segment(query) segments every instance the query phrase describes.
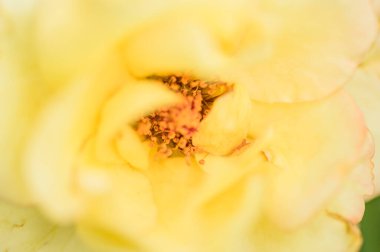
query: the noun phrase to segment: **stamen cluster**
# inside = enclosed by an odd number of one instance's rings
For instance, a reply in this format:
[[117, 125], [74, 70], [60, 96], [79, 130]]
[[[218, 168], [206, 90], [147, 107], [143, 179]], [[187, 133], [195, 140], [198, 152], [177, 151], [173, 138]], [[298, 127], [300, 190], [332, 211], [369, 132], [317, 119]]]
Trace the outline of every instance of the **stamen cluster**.
[[215, 99], [231, 89], [231, 85], [218, 81], [212, 82], [208, 82], [201, 80], [192, 78], [186, 75], [171, 75], [169, 76], [153, 76], [152, 79], [158, 80], [175, 92], [182, 94], [184, 99], [182, 103], [160, 109], [140, 119], [137, 124], [137, 130], [138, 134], [149, 140], [153, 146], [157, 146], [157, 151], [160, 156], [169, 157], [175, 154], [182, 154], [188, 157], [201, 150], [192, 144], [192, 137], [197, 131], [201, 122], [208, 114]]

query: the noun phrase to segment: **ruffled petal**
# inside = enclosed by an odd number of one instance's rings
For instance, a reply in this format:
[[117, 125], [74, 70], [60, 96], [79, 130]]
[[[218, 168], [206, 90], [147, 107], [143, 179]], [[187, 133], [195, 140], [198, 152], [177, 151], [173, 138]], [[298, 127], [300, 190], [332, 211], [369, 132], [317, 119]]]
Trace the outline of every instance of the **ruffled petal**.
[[261, 172], [267, 168], [257, 146], [250, 146], [246, 152], [227, 157], [209, 156], [204, 158], [205, 162], [202, 166], [194, 162], [188, 162], [183, 158], [173, 158], [153, 165], [147, 171], [147, 175], [152, 185], [152, 190], [158, 210], [158, 229], [152, 236], [144, 237], [152, 251], [231, 251], [235, 249], [242, 251], [252, 251], [252, 244], [247, 244], [250, 229], [256, 222], [261, 211], [264, 182]]
[[57, 87], [48, 85], [41, 80], [36, 62], [35, 56], [31, 50], [32, 45], [28, 39], [33, 32], [30, 28], [32, 23], [33, 16], [32, 14], [35, 8], [35, 1], [29, 0], [18, 1], [18, 2], [5, 0], [0, 3], [0, 55], [0, 112], [1, 116], [0, 123], [0, 149], [1, 153], [0, 160], [0, 196], [14, 202], [23, 203], [28, 203], [30, 198], [24, 184], [24, 178], [21, 170], [22, 164], [22, 157], [25, 147], [28, 138], [33, 129], [34, 122], [39, 113], [42, 106], [54, 95]]
[[251, 112], [250, 110], [251, 106], [249, 97], [245, 89], [239, 86], [235, 86], [233, 91], [224, 95], [216, 100], [213, 105], [211, 110], [205, 119], [202, 121], [198, 131], [193, 137], [192, 141], [194, 145], [209, 153], [216, 155], [225, 155], [230, 153], [240, 145], [247, 136]]
[[359, 251], [361, 243], [361, 237], [360, 232], [357, 227], [350, 224], [340, 217], [332, 214], [321, 213], [311, 221], [298, 229], [292, 231], [279, 229], [266, 221], [262, 221], [261, 225], [257, 225], [252, 232], [251, 239], [257, 251], [264, 252], [271, 252], [273, 251], [284, 252], [303, 251], [318, 252], [322, 251], [327, 252], [354, 252]]
[[34, 29], [35, 37], [31, 38], [36, 44], [35, 50], [39, 56], [39, 63], [41, 70], [49, 82], [61, 82], [76, 75], [82, 71], [87, 69], [104, 56], [111, 50], [119, 46], [121, 40], [135, 31], [147, 22], [167, 11], [179, 8], [186, 2], [191, 1], [176, 1], [172, 0], [158, 1], [147, 0], [139, 1], [107, 0], [101, 0], [89, 2], [85, 0], [41, 0], [35, 13], [35, 24]]
[[[198, 212], [199, 216], [198, 234], [202, 237], [201, 244], [204, 251], [219, 251], [223, 252], [236, 251], [246, 252], [253, 251], [258, 251], [250, 236], [252, 228], [259, 223], [262, 211], [262, 201], [265, 196], [264, 189], [264, 183], [263, 176], [256, 174], [250, 174], [232, 184], [214, 197], [204, 203]], [[211, 241], [219, 241], [217, 242], [209, 242]]]
[[334, 213], [342, 217], [349, 222], [354, 225], [359, 223], [363, 216], [365, 208], [364, 196], [369, 196], [373, 194], [375, 187], [373, 180], [373, 163], [371, 159], [374, 153], [373, 142], [371, 136], [368, 135], [366, 144], [367, 148], [364, 148], [362, 155], [352, 171], [337, 194], [332, 200], [328, 209], [329, 213]]
[[[96, 150], [98, 158], [102, 161], [107, 162], [116, 162], [119, 158], [113, 146], [118, 134], [124, 134], [124, 139], [127, 142], [121, 142], [122, 139], [117, 140], [118, 149], [123, 157], [129, 162], [136, 163], [135, 159], [137, 158], [125, 152], [125, 148], [133, 148], [133, 142], [138, 142], [137, 136], [131, 132], [132, 128], [132, 124], [147, 114], [158, 108], [181, 102], [181, 97], [168, 89], [164, 85], [151, 81], [142, 81], [128, 80], [130, 81], [115, 93], [107, 102], [102, 110], [99, 127], [97, 131], [96, 140]], [[134, 151], [141, 150], [139, 151], [146, 152], [142, 146], [141, 140], [138, 146]], [[131, 137], [132, 142], [128, 142], [127, 136]], [[138, 155], [147, 156], [142, 153]]]
[[[350, 93], [358, 104], [360, 108], [363, 112], [369, 129], [373, 136], [376, 148], [380, 145], [380, 121], [379, 117], [380, 109], [380, 67], [379, 71], [375, 71], [374, 66], [375, 62], [367, 65], [365, 69], [357, 71], [350, 82], [347, 84], [347, 88]], [[380, 157], [379, 152], [375, 152], [374, 157], [374, 170], [375, 186], [376, 194], [380, 193]]]
[[291, 105], [253, 103], [253, 108], [251, 126], [251, 132], [253, 138], [264, 142], [262, 150], [268, 161], [272, 163], [276, 168], [271, 170], [272, 177], [268, 184], [266, 210], [271, 219], [281, 226], [288, 228], [293, 228], [303, 223], [322, 207], [345, 180], [357, 161], [365, 143], [366, 135], [366, 129], [361, 115], [351, 98], [345, 92], [339, 92], [328, 98], [317, 102]]
[[[26, 173], [28, 181], [36, 201], [48, 215], [58, 222], [62, 223], [74, 221], [87, 228], [110, 230], [117, 236], [139, 238], [135, 235], [143, 232], [155, 223], [155, 207], [149, 182], [142, 174], [130, 167], [128, 163], [139, 166], [139, 155], [133, 156], [128, 153], [119, 157], [119, 162], [113, 163], [104, 161], [103, 150], [107, 149], [108, 144], [115, 143], [118, 133], [125, 134], [134, 132], [124, 130], [126, 126], [131, 128], [133, 121], [162, 105], [168, 105], [168, 102], [178, 102], [178, 97], [165, 87], [156, 83], [132, 81], [126, 73], [122, 64], [117, 57], [106, 62], [102, 69], [80, 79], [67, 89], [48, 106], [40, 119], [39, 124], [29, 148]], [[117, 150], [113, 144], [113, 156], [128, 148], [134, 148], [128, 138], [126, 143], [119, 143]], [[100, 142], [106, 148], [99, 152], [97, 147]], [[122, 157], [128, 159], [126, 164]], [[105, 81], [110, 84], [104, 86]]]
[[95, 228], [93, 227], [78, 225], [77, 230], [78, 228], [78, 236], [90, 247], [97, 252], [134, 252], [139, 251], [140, 248], [138, 246], [134, 241], [116, 236], [112, 232], [108, 232], [108, 230]]
[[175, 220], [177, 214], [182, 215], [186, 212], [192, 212], [194, 208], [198, 207], [229, 188], [239, 181], [262, 165], [263, 160], [258, 146], [252, 145], [239, 154], [223, 157], [210, 155], [206, 156], [200, 154], [197, 159], [203, 159], [204, 163], [202, 166], [196, 160], [188, 161], [184, 158], [171, 158], [163, 161], [153, 162], [151, 166], [147, 171], [147, 175], [151, 181], [157, 204], [159, 209], [166, 209], [161, 213], [166, 220]]
[[132, 127], [126, 126], [121, 130], [121, 135], [116, 141], [116, 147], [117, 153], [121, 156], [123, 160], [127, 162], [132, 166], [141, 169], [147, 169], [149, 165], [150, 161], [150, 153], [149, 144], [145, 144], [141, 141], [141, 137], [134, 131]]
[[372, 0], [372, 3], [375, 10], [376, 16], [377, 14], [378, 19], [380, 19], [380, 1], [378, 0]]
[[272, 0], [270, 1], [239, 1], [235, 7], [229, 6], [227, 1], [204, 4], [195, 4], [188, 8], [166, 13], [125, 39], [125, 57], [132, 74], [141, 77], [157, 74], [169, 74], [179, 71], [188, 71], [197, 76], [212, 79], [216, 78], [246, 85], [252, 98], [259, 101], [272, 102], [289, 102], [319, 99], [332, 93], [343, 86], [361, 60], [375, 38], [377, 28], [376, 19], [369, 1], [348, 0], [344, 1], [293, 1], [288, 3]]
[[[256, 37], [249, 33], [257, 32], [257, 28], [242, 34], [247, 37], [247, 48], [242, 47], [240, 56], [249, 75], [242, 72], [240, 80], [249, 87], [253, 98], [260, 101], [282, 102], [314, 100], [325, 96], [340, 88], [348, 79], [371, 45], [377, 33], [377, 24], [370, 1], [351, 0], [339, 1], [322, 1], [318, 0], [308, 1], [299, 0], [291, 1], [263, 0], [254, 5], [257, 9], [257, 22], [262, 40], [257, 41]], [[266, 52], [260, 60], [252, 60], [248, 55], [252, 50], [249, 46], [257, 44], [266, 44]]]
[[85, 142], [96, 130], [98, 124], [99, 112], [105, 100], [127, 81], [125, 71], [116, 57], [104, 62], [106, 67], [101, 66], [103, 70], [93, 69], [93, 73], [79, 79], [65, 90], [49, 104], [45, 108], [38, 122], [28, 148], [26, 159], [26, 179], [31, 192], [36, 202], [42, 205], [47, 214], [57, 220], [64, 222], [72, 219], [80, 207], [80, 201], [72, 183], [75, 162]]
[[0, 63], [0, 112], [1, 116], [0, 123], [0, 168], [0, 196], [16, 202], [25, 203], [29, 201], [29, 196], [23, 180], [24, 178], [21, 169], [22, 165], [21, 158], [27, 138], [31, 131], [31, 127], [35, 116], [38, 112], [39, 106], [37, 102], [39, 96], [24, 78], [18, 74], [18, 69], [13, 68], [9, 65], [4, 64]]
[[[19, 1], [5, 0], [0, 3], [0, 20], [2, 25], [0, 28], [0, 43], [2, 58], [4, 60], [9, 61], [17, 67], [22, 69], [21, 75], [32, 84], [34, 88], [38, 87], [53, 92], [66, 84], [63, 80], [58, 80], [51, 82], [46, 82], [49, 76], [41, 76], [41, 72], [38, 52], [36, 50], [36, 31], [35, 22], [39, 4], [37, 0], [21, 0]], [[41, 99], [45, 97], [42, 94]]]
[[375, 74], [379, 75], [380, 71], [380, 36], [378, 36], [372, 47], [368, 52], [362, 64], [360, 69], [366, 69]]
[[133, 35], [126, 41], [125, 52], [126, 61], [131, 72], [134, 76], [141, 77], [149, 76], [154, 74], [165, 75], [169, 75], [178, 72], [188, 72], [196, 74], [197, 77], [207, 76], [207, 73], [216, 73], [225, 63], [226, 59], [218, 49], [218, 45], [207, 29], [201, 22], [186, 19], [186, 13], [180, 18], [176, 18], [175, 23], [171, 18], [166, 18], [162, 21], [155, 22], [140, 32]]
[[201, 170], [193, 165], [188, 164], [184, 158], [172, 158], [159, 162], [152, 162], [146, 174], [152, 185], [152, 190], [158, 210], [158, 217], [159, 221], [165, 223], [171, 221], [174, 225], [184, 212], [189, 206], [189, 202], [194, 195], [194, 189], [199, 187], [203, 179], [203, 174]]
[[[140, 235], [152, 229], [156, 223], [156, 208], [149, 180], [142, 174], [126, 166], [107, 166], [96, 164], [86, 163], [88, 164], [81, 164], [78, 170], [78, 182], [85, 206], [81, 216], [76, 220], [80, 226], [88, 228], [108, 231], [112, 235], [121, 239], [131, 239], [137, 242], [143, 238]], [[86, 183], [93, 173], [98, 171], [98, 179], [103, 180], [104, 184], [103, 190], [97, 190], [97, 184], [93, 185]]]

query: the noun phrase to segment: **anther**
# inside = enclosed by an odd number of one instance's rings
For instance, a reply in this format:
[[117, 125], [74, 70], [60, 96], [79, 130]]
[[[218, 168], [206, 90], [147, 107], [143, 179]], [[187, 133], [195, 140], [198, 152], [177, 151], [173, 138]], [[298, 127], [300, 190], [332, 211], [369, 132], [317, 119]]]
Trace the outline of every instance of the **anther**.
[[192, 136], [196, 133], [201, 122], [208, 114], [213, 103], [218, 97], [231, 90], [232, 85], [222, 82], [208, 82], [192, 78], [186, 75], [172, 75], [168, 76], [154, 76], [150, 78], [160, 81], [167, 86], [173, 91], [182, 94], [185, 98], [183, 103], [179, 104], [156, 111], [140, 119], [137, 123], [136, 129], [138, 134], [150, 141], [153, 146], [157, 146], [157, 151], [160, 156], [168, 157], [174, 154], [182, 154], [189, 157], [195, 153], [200, 151], [197, 147], [192, 144]]

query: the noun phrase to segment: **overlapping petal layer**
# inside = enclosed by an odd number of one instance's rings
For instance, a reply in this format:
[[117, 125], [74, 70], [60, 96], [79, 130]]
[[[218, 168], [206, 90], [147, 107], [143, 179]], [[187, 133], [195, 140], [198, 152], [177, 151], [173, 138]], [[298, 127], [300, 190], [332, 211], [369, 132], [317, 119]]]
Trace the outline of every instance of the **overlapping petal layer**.
[[362, 196], [372, 195], [374, 191], [373, 174], [373, 163], [371, 162], [369, 157], [363, 157], [363, 159], [357, 164], [355, 168], [351, 173], [348, 178], [344, 183], [340, 190], [332, 201], [327, 211], [341, 217], [351, 224], [358, 224], [363, 217], [364, 212], [365, 208], [365, 203]]
[[233, 91], [224, 95], [214, 102], [212, 109], [205, 119], [203, 120], [197, 133], [194, 135], [192, 140], [194, 144], [209, 153], [217, 155], [224, 155], [231, 154], [233, 150], [240, 146], [247, 136], [251, 114], [251, 106], [250, 99], [244, 87], [239, 86], [235, 86]]
[[[28, 199], [27, 191], [22, 181], [22, 176], [20, 160], [20, 155], [22, 151], [26, 136], [30, 130], [31, 113], [34, 112], [35, 107], [27, 104], [20, 104], [19, 100], [25, 100], [34, 101], [33, 96], [30, 92], [30, 87], [24, 82], [13, 77], [19, 76], [17, 75], [9, 73], [10, 69], [3, 64], [0, 65], [0, 93], [2, 97], [0, 100], [0, 106], [2, 109], [0, 124], [0, 136], [2, 140], [0, 142], [0, 150], [2, 154], [0, 157], [0, 182], [1, 186], [0, 195], [3, 197], [12, 199], [23, 202]], [[9, 134], [10, 130], [14, 130], [16, 125], [18, 134]]]
[[[166, 105], [170, 102], [178, 102], [178, 97], [162, 86], [152, 83], [133, 81], [126, 75], [121, 63], [115, 58], [104, 63], [108, 66], [99, 71], [95, 71], [69, 86], [43, 113], [28, 150], [26, 163], [27, 167], [26, 172], [29, 185], [35, 199], [51, 217], [62, 222], [71, 221], [80, 217], [83, 212], [93, 208], [88, 206], [93, 199], [87, 200], [87, 193], [100, 198], [95, 202], [99, 203], [103, 200], [112, 201], [101, 205], [108, 206], [115, 206], [115, 212], [118, 208], [116, 203], [123, 201], [114, 198], [123, 197], [124, 192], [129, 188], [137, 190], [138, 186], [133, 187], [121, 187], [125, 182], [116, 183], [117, 173], [120, 168], [106, 168], [111, 164], [118, 165], [123, 164], [127, 170], [131, 169], [117, 152], [114, 144], [120, 132], [125, 133], [124, 127], [131, 127], [130, 122], [159, 106]], [[117, 110], [109, 111], [109, 108], [123, 100], [119, 96], [124, 94], [126, 101], [132, 102], [134, 109], [123, 110], [123, 105]], [[141, 88], [145, 88], [145, 91], [155, 89], [154, 95], [160, 94], [160, 96], [152, 96], [146, 91], [148, 102], [142, 98]], [[129, 156], [127, 161], [132, 164], [136, 164], [143, 153], [138, 153], [139, 155]], [[126, 178], [130, 177], [132, 173], [123, 175], [125, 171], [119, 171], [121, 177]], [[107, 217], [105, 213], [98, 209], [102, 214], [97, 212], [92, 215]], [[98, 193], [109, 196], [101, 198]], [[118, 221], [112, 221], [112, 223], [119, 225]], [[103, 85], [106, 80], [110, 85]], [[113, 153], [110, 160], [108, 153]], [[126, 199], [123, 204], [129, 205]], [[112, 170], [116, 172], [114, 177]], [[115, 129], [115, 125], [120, 127]], [[59, 181], [55, 180], [59, 177]]]
[[[376, 20], [370, 1], [364, 0], [329, 1], [325, 0], [302, 1], [298, 0], [287, 3], [275, 0], [250, 1], [246, 0], [204, 1], [125, 1], [116, 0], [108, 1], [101, 0], [90, 3], [86, 1], [45, 0], [40, 2], [26, 1], [26, 16], [30, 19], [17, 22], [21, 28], [17, 31], [25, 31], [22, 38], [16, 37], [16, 42], [28, 41], [28, 54], [32, 53], [37, 69], [44, 75], [44, 80], [51, 86], [61, 84], [90, 66], [107, 54], [110, 48], [122, 45], [131, 72], [136, 76], [145, 76], [153, 74], [167, 74], [176, 71], [191, 71], [200, 76], [216, 77], [246, 84], [252, 98], [262, 101], [283, 101], [287, 102], [310, 100], [325, 96], [342, 86], [362, 58], [362, 54], [368, 49], [376, 33]], [[4, 8], [11, 17], [18, 17], [12, 10], [17, 9], [11, 1], [5, 1]]]
[[[166, 74], [176, 71], [190, 71], [209, 79], [217, 77], [226, 80], [246, 85], [255, 100], [271, 102], [286, 102], [312, 100], [325, 96], [341, 87], [350, 76], [364, 53], [369, 48], [376, 33], [376, 20], [369, 1], [294, 1], [287, 3], [280, 1], [242, 1], [234, 7], [227, 8], [222, 4], [199, 6], [176, 11], [147, 25], [126, 39], [125, 56], [132, 73], [137, 76], [148, 76], [152, 74]], [[221, 28], [221, 24], [227, 24], [225, 29]], [[347, 41], [343, 45], [340, 41]], [[207, 10], [211, 6], [213, 10]]]
[[[359, 71], [354, 75], [352, 80], [348, 83], [347, 88], [354, 98], [359, 105], [364, 114], [368, 127], [372, 134], [375, 142], [375, 146], [380, 146], [380, 121], [379, 117], [380, 109], [380, 81], [378, 73], [380, 72], [375, 70], [378, 63], [376, 60], [370, 66]], [[375, 189], [377, 195], [380, 191], [380, 156], [378, 152], [375, 152], [374, 161], [374, 175], [376, 187]]]
[[[25, 145], [33, 129], [33, 124], [40, 108], [41, 108], [52, 94], [45, 86], [35, 86], [33, 82], [35, 80], [31, 70], [17, 64], [17, 62], [11, 62], [2, 60], [0, 63], [0, 93], [1, 97], [0, 102], [1, 113], [0, 124], [0, 168], [0, 196], [19, 203], [26, 203], [30, 201], [27, 189], [24, 182], [22, 154], [25, 149]], [[7, 57], [5, 54], [1, 57]]]
[[256, 226], [260, 228], [255, 230], [255, 234], [252, 237], [258, 251], [263, 252], [268, 252], [277, 251], [281, 252], [302, 251], [306, 251], [317, 252], [321, 251], [332, 252], [355, 252], [360, 248], [361, 240], [360, 231], [354, 226], [346, 222], [338, 216], [324, 213], [321, 213], [307, 225], [293, 231], [285, 231], [276, 229], [276, 227], [264, 222]]
[[[360, 113], [351, 98], [345, 92], [339, 92], [323, 101], [310, 103], [287, 105], [275, 104], [271, 105], [258, 103], [253, 103], [253, 114], [250, 132], [255, 139], [265, 138], [264, 142], [263, 151], [266, 155], [268, 160], [276, 166], [268, 186], [269, 190], [267, 195], [267, 211], [271, 218], [285, 227], [291, 228], [303, 223], [321, 207], [326, 203], [326, 202], [347, 178], [360, 154], [366, 140], [366, 129]], [[284, 214], [288, 218], [283, 218]]]
[[[26, 173], [31, 191], [36, 201], [42, 203], [49, 202], [49, 214], [62, 221], [70, 217], [73, 213], [78, 211], [77, 201], [74, 200], [75, 190], [72, 186], [73, 165], [86, 139], [96, 130], [100, 109], [105, 99], [111, 95], [115, 90], [126, 82], [126, 77], [123, 70], [118, 63], [117, 59], [113, 59], [104, 63], [110, 67], [104, 69], [98, 74], [96, 74], [98, 70], [94, 70], [94, 74], [87, 75], [73, 83], [67, 88], [66, 92], [62, 92], [55, 100], [46, 107], [44, 112], [40, 117], [35, 133], [31, 140], [27, 154], [26, 161]], [[54, 178], [60, 178], [58, 181]], [[103, 84], [107, 81], [107, 85]], [[62, 203], [57, 204], [58, 201]]]
[[[69, 220], [77, 220], [86, 230], [99, 229], [111, 230], [112, 234], [144, 244], [139, 238], [141, 233], [151, 234], [148, 245], [163, 246], [157, 238], [161, 236], [171, 239], [176, 231], [180, 237], [188, 237], [188, 240], [180, 241], [179, 247], [186, 246], [191, 243], [204, 244], [199, 234], [209, 229], [227, 232], [232, 229], [241, 234], [246, 234], [248, 226], [237, 223], [254, 223], [261, 208], [254, 208], [245, 207], [241, 209], [256, 209], [256, 215], [251, 212], [243, 222], [232, 221], [234, 216], [243, 218], [244, 214], [235, 214], [240, 208], [224, 212], [225, 219], [231, 221], [225, 228], [219, 228], [223, 218], [214, 215], [219, 197], [223, 203], [232, 194], [231, 199], [242, 200], [240, 204], [251, 204], [251, 201], [244, 201], [245, 196], [253, 199], [247, 188], [243, 190], [235, 189], [243, 185], [250, 186], [253, 182], [247, 184], [242, 182], [251, 177], [258, 184], [252, 187], [252, 195], [260, 195], [263, 189], [255, 178], [255, 172], [265, 174], [266, 179], [264, 207], [266, 213], [275, 224], [285, 228], [294, 228], [307, 222], [311, 216], [317, 214], [348, 177], [366, 143], [366, 131], [361, 116], [350, 97], [343, 92], [339, 92], [330, 97], [318, 102], [299, 104], [276, 104], [252, 103], [253, 115], [249, 133], [253, 140], [230, 157], [206, 156], [199, 156], [198, 160], [204, 158], [206, 164], [189, 163], [183, 158], [165, 161], [154, 161], [147, 170], [134, 171], [130, 165], [115, 166], [102, 159], [92, 144], [96, 134], [102, 133], [101, 127], [95, 127], [102, 125], [99, 111], [107, 112], [106, 105], [118, 100], [115, 94], [124, 93], [123, 89], [105, 90], [99, 86], [94, 89], [94, 82], [87, 79], [80, 85], [75, 85], [63, 96], [61, 101], [70, 100], [73, 107], [53, 105], [47, 114], [36, 139], [50, 139], [50, 142], [39, 140], [32, 145], [29, 163], [29, 178], [37, 200], [50, 215], [62, 221]], [[126, 77], [118, 74], [105, 72], [114, 78], [115, 87], [119, 87]], [[62, 121], [65, 114], [70, 117], [70, 123], [63, 124], [55, 118], [53, 114], [59, 114]], [[58, 176], [62, 179], [59, 183], [49, 184], [40, 182]], [[200, 230], [187, 230], [193, 221], [200, 221]], [[138, 81], [129, 90], [127, 97], [133, 97], [132, 92], [139, 92]], [[45, 153], [38, 153], [48, 142], [50, 151], [48, 160]], [[97, 100], [83, 99], [88, 93], [90, 87]], [[149, 108], [137, 108], [131, 111], [132, 115], [141, 113]], [[60, 131], [61, 135], [53, 135], [60, 126], [64, 126]], [[129, 115], [120, 113], [127, 124]], [[66, 152], [65, 161], [56, 159]], [[70, 134], [75, 134], [76, 145], [71, 139]], [[82, 125], [84, 131], [78, 131], [78, 122]], [[88, 121], [84, 120], [83, 111], [86, 111]], [[124, 127], [123, 120], [115, 124]], [[117, 132], [116, 127], [111, 127], [112, 132]], [[111, 144], [114, 133], [109, 135]], [[55, 209], [59, 200], [60, 209]], [[60, 169], [49, 169], [59, 165]], [[230, 244], [238, 244], [232, 239]], [[287, 219], [282, 218], [285, 212]], [[235, 229], [229, 225], [237, 225]], [[67, 148], [68, 143], [73, 149]], [[215, 217], [217, 221], [210, 221]]]

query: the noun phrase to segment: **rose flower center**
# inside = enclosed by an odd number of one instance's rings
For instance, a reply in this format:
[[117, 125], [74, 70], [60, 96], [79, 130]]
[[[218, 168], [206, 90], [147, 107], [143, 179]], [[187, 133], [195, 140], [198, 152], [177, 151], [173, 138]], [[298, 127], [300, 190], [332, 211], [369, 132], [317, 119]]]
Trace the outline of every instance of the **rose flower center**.
[[211, 108], [213, 103], [218, 97], [231, 90], [232, 86], [226, 83], [218, 81], [206, 81], [195, 79], [185, 75], [171, 75], [169, 76], [153, 76], [151, 79], [159, 80], [173, 91], [181, 94], [185, 98], [182, 103], [167, 107], [162, 108], [140, 119], [137, 123], [137, 133], [150, 142], [151, 146], [155, 146], [159, 155], [163, 157], [169, 157], [173, 155], [184, 155], [188, 157], [197, 152], [202, 151], [192, 144], [192, 136], [197, 132], [201, 122], [207, 115]]

